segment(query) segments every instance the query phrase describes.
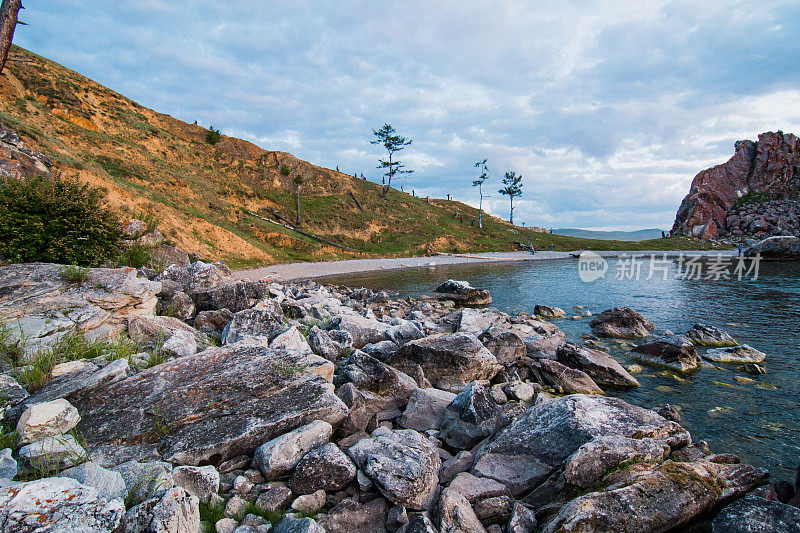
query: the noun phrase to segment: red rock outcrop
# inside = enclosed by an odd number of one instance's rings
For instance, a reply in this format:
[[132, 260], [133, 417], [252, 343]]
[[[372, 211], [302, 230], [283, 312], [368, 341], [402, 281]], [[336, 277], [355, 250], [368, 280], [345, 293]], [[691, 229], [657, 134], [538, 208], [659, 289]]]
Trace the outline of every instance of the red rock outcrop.
[[[694, 236], [704, 239], [712, 239], [730, 234], [729, 216], [733, 208], [740, 208], [742, 203], [757, 204], [769, 200], [784, 199], [789, 200], [798, 196], [800, 192], [800, 139], [794, 135], [779, 131], [760, 134], [757, 143], [749, 140], [735, 142], [735, 155], [727, 162], [700, 172], [693, 180], [690, 192], [684, 199], [677, 213], [673, 229], [673, 234]], [[792, 219], [788, 224], [753, 226], [753, 231], [768, 235], [795, 226]], [[790, 212], [787, 216], [777, 218], [790, 219], [798, 218]], [[741, 226], [737, 220], [736, 227]]]

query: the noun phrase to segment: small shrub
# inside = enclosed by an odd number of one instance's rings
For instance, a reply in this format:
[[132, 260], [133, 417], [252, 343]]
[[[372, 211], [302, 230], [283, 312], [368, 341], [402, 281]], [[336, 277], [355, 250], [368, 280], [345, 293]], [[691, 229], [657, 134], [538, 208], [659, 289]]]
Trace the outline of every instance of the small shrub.
[[145, 266], [152, 260], [152, 253], [149, 247], [139, 244], [133, 244], [121, 253], [118, 260], [119, 265], [128, 266], [139, 269]]
[[[132, 216], [132, 218], [140, 220], [145, 223], [146, 227], [146, 231], [143, 233], [148, 233], [156, 230], [163, 220], [161, 216], [152, 213], [147, 211], [135, 211]], [[137, 235], [136, 237], [141, 236]]]
[[212, 124], [206, 132], [205, 140], [208, 144], [215, 145], [221, 138], [221, 133], [219, 129], [215, 130]]
[[88, 280], [89, 276], [89, 272], [88, 269], [79, 266], [73, 265], [66, 265], [63, 270], [63, 274], [66, 282], [72, 284], [80, 284]]
[[11, 448], [9, 449], [15, 450], [19, 443], [19, 436], [15, 429], [2, 425], [0, 428], [0, 449]]
[[21, 179], [8, 178], [0, 184], [0, 241], [3, 245], [0, 249], [0, 258], [15, 262], [46, 262], [86, 266], [97, 266], [117, 254], [122, 235], [117, 217], [104, 205], [104, 190], [74, 181], [48, 181], [41, 178]]
[[291, 170], [288, 165], [284, 164], [280, 166], [280, 174], [284, 176], [289, 176], [291, 172]]
[[23, 360], [24, 354], [24, 341], [21, 330], [18, 338], [12, 334], [12, 330], [6, 323], [0, 323], [0, 357], [12, 364], [16, 364]]

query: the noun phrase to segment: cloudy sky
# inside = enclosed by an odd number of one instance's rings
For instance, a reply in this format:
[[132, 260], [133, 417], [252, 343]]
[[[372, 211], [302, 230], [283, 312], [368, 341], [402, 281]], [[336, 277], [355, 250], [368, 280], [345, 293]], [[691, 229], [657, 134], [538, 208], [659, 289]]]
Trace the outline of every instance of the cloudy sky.
[[370, 144], [371, 132], [388, 122], [414, 142], [400, 157], [415, 173], [402, 181], [404, 188], [443, 198], [448, 193], [477, 206], [477, 191], [471, 187], [475, 162], [487, 157], [490, 171], [488, 211], [507, 218], [509, 200], [495, 192], [506, 169], [523, 175], [525, 193], [514, 212], [516, 221], [538, 226], [612, 229], [667, 228], [695, 173], [732, 156], [734, 142], [772, 129], [800, 133], [800, 5], [799, 1], [662, 1], [638, 0], [541, 2], [517, 0], [302, 1], [104, 0], [27, 0], [14, 42], [63, 64], [151, 108], [186, 121], [219, 127], [223, 133], [248, 139], [265, 148], [288, 151], [311, 162], [381, 180], [376, 165], [381, 148]]

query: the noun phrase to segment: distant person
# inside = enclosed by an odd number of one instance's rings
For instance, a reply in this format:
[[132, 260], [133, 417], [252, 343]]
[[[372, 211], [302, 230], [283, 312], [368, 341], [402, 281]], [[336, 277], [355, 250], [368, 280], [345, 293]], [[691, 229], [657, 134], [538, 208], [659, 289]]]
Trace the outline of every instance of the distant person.
[[403, 186], [402, 184], [400, 189], [402, 193], [404, 189], [403, 190]]
[[554, 245], [555, 244], [551, 243], [551, 251], [554, 251]]
[[339, 167], [337, 164], [336, 168], [336, 172], [339, 172]]
[[460, 218], [460, 223], [464, 224], [463, 223], [463, 215], [461, 215]]
[[666, 235], [664, 231], [662, 230], [661, 232], [662, 238], [666, 238]]
[[743, 246], [740, 242], [737, 247], [738, 254], [736, 255], [741, 256], [742, 256], [743, 252]]

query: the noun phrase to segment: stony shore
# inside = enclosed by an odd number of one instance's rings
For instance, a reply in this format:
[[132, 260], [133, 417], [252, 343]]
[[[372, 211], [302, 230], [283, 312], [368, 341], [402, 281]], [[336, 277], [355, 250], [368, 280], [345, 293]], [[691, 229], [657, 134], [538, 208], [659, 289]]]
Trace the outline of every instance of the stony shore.
[[[33, 264], [0, 266], [0, 318], [4, 360], [0, 382], [5, 427], [0, 454], [0, 531], [165, 532], [442, 532], [539, 532], [798, 531], [800, 500], [788, 483], [769, 484], [768, 471], [741, 463], [737, 456], [715, 449], [681, 427], [679, 412], [666, 405], [651, 411], [605, 394], [615, 389], [640, 386], [633, 373], [600, 349], [569, 343], [552, 320], [564, 312], [541, 304], [532, 315], [510, 316], [488, 306], [490, 294], [454, 280], [431, 289], [431, 297], [396, 299], [390, 293], [305, 282], [238, 281], [224, 265], [196, 263], [159, 272], [93, 268], [76, 277], [59, 265]], [[653, 337], [654, 324], [629, 308], [611, 308], [593, 319], [595, 336], [639, 339], [632, 352], [641, 363], [688, 373], [701, 364], [695, 346], [715, 346], [716, 361], [757, 368], [764, 355], [715, 328], [699, 324], [683, 335]]]

